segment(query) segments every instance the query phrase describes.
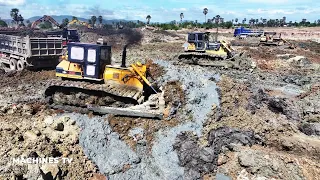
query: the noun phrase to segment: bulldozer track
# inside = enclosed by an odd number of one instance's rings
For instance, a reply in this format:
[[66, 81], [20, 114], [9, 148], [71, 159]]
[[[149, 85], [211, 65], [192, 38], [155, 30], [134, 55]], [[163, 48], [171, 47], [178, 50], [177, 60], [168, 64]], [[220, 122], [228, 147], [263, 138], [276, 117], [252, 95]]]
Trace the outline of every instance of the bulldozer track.
[[108, 106], [117, 107], [125, 107], [136, 104], [140, 104], [144, 102], [144, 97], [142, 91], [135, 88], [117, 84], [109, 82], [111, 83], [100, 84], [88, 82], [81, 81], [65, 80], [52, 80], [48, 85], [48, 87], [45, 92], [45, 96], [49, 104], [58, 104], [71, 105], [75, 106], [84, 107], [90, 105]]

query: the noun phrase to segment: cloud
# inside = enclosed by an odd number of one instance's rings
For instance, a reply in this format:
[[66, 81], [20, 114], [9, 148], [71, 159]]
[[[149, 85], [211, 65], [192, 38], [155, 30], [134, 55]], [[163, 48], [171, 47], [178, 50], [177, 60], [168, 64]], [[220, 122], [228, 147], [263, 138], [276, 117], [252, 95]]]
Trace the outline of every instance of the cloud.
[[171, 10], [176, 12], [178, 11], [181, 12], [179, 11], [184, 12], [188, 10], [185, 8], [174, 8]]
[[25, 4], [25, 0], [0, 0], [0, 6], [17, 6]]

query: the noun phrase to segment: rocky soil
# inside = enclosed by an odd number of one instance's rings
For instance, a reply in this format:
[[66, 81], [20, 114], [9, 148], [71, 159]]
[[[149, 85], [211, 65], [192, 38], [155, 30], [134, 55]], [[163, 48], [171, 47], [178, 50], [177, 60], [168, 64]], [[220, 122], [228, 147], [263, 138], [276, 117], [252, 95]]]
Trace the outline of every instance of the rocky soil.
[[[299, 41], [300, 45], [294, 50], [271, 47], [234, 47], [238, 51], [244, 51], [251, 55], [251, 60], [258, 66], [252, 71], [246, 71], [189, 65], [178, 62], [177, 56], [182, 50], [185, 34], [181, 32], [166, 32], [145, 29], [137, 31], [82, 32], [81, 40], [85, 42], [94, 42], [103, 35], [114, 45], [113, 54], [115, 64], [120, 62], [122, 45], [129, 43], [127, 64], [139, 61], [149, 64], [152, 75], [164, 90], [166, 107], [163, 120], [115, 116], [111, 115], [98, 116], [91, 113], [83, 114], [53, 110], [47, 107], [43, 95], [48, 83], [55, 78], [55, 71], [41, 71], [1, 72], [0, 89], [0, 141], [2, 145], [0, 149], [0, 179], [107, 179], [189, 179], [319, 179], [320, 175], [320, 102], [320, 77], [317, 45], [315, 42]], [[43, 164], [16, 163], [12, 160], [19, 157], [41, 157], [73, 158], [71, 163]]]

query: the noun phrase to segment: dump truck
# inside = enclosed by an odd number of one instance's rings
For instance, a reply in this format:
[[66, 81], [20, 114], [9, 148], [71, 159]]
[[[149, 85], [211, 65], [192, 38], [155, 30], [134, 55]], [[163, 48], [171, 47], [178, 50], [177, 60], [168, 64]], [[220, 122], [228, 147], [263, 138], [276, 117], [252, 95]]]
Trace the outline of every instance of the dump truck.
[[20, 71], [26, 68], [36, 68], [34, 69], [55, 67], [59, 62], [59, 58], [62, 54], [63, 47], [62, 46], [62, 38], [57, 38], [53, 37], [43, 38], [32, 37], [26, 36], [27, 37], [8, 35], [0, 34], [0, 61], [1, 67], [5, 69], [16, 70]]
[[258, 29], [249, 29], [242, 27], [237, 27], [239, 28], [235, 28], [234, 33], [234, 37], [243, 37], [252, 36], [256, 37], [261, 36], [264, 32], [264, 30]]
[[212, 66], [229, 68], [242, 69], [247, 69], [251, 67], [251, 61], [248, 60], [247, 56], [244, 52], [239, 53], [234, 50], [229, 43], [223, 40], [220, 41], [210, 42], [209, 39], [210, 32], [191, 32], [193, 33], [188, 33], [187, 40], [183, 45], [184, 49], [183, 53], [179, 54], [178, 59], [182, 62], [190, 64], [193, 64], [205, 66]]
[[62, 110], [84, 112], [89, 111], [101, 114], [112, 114], [126, 116], [145, 117], [162, 119], [164, 104], [163, 91], [154, 84], [156, 82], [151, 82], [147, 79], [152, 79], [147, 66], [139, 62], [126, 66], [126, 50], [127, 46], [124, 46], [121, 65], [112, 65], [111, 58], [111, 47], [104, 42], [99, 40], [97, 44], [77, 43], [73, 42], [68, 44], [67, 53], [62, 60], [56, 67], [56, 76], [60, 78], [49, 82], [45, 92], [45, 98], [50, 107]]

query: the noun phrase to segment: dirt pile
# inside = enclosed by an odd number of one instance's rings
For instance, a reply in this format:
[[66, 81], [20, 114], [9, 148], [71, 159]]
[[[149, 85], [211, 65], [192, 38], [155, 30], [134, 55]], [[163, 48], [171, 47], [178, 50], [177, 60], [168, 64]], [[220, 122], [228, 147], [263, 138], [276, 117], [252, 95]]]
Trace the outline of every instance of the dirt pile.
[[[24, 115], [22, 120], [21, 116], [13, 115], [2, 115], [1, 132], [1, 141], [6, 143], [1, 149], [1, 154], [2, 158], [1, 163], [1, 177], [6, 179], [23, 177], [30, 179], [63, 177], [69, 179], [89, 178], [93, 172], [97, 171], [94, 165], [89, 161], [85, 157], [82, 149], [78, 143], [78, 134], [79, 130], [75, 123], [75, 121], [67, 117], [56, 118], [51, 116], [46, 116], [47, 113], [42, 112], [35, 115]], [[39, 158], [54, 157], [60, 159], [58, 164], [18, 164], [12, 161], [13, 158], [29, 158], [27, 157]], [[61, 160], [61, 157], [72, 158], [72, 163], [68, 164], [64, 164]]]
[[113, 29], [83, 29], [85, 30], [81, 30], [79, 34], [80, 34], [81, 38], [80, 37], [81, 42], [92, 43], [96, 43], [96, 42], [99, 38], [103, 38], [107, 43], [108, 45], [112, 45], [113, 48], [120, 48], [120, 49], [125, 45], [131, 45], [138, 44], [142, 41], [143, 35], [140, 30], [136, 29], [121, 29], [117, 30]]
[[158, 43], [165, 42], [163, 43], [179, 42], [183, 43], [184, 40], [185, 42], [185, 36], [183, 36], [176, 33], [178, 32], [172, 31], [154, 30], [153, 31], [145, 29], [142, 30], [142, 31], [144, 35], [143, 42], [144, 43]]
[[209, 143], [206, 147], [201, 147], [198, 143], [200, 139], [193, 134], [184, 132], [178, 135], [174, 147], [177, 151], [181, 166], [185, 167], [185, 172], [184, 179], [198, 179], [204, 175], [210, 173], [217, 171], [218, 157], [221, 152], [224, 151], [224, 148], [228, 148], [233, 149], [235, 145], [246, 145], [250, 146], [261, 143], [261, 140], [259, 136], [255, 136], [253, 132], [248, 131], [244, 132], [234, 129], [226, 127], [222, 127], [217, 129], [211, 130], [208, 135]]

